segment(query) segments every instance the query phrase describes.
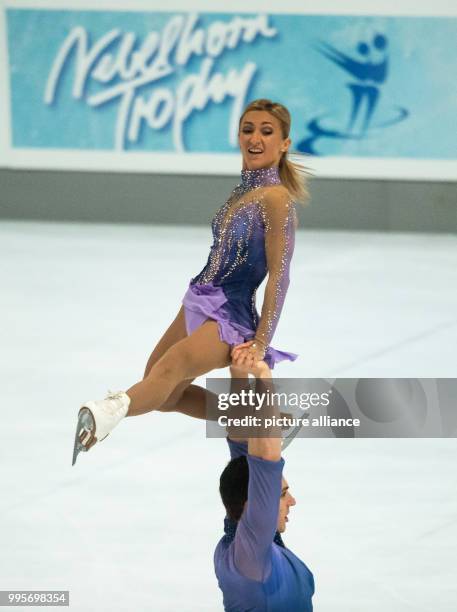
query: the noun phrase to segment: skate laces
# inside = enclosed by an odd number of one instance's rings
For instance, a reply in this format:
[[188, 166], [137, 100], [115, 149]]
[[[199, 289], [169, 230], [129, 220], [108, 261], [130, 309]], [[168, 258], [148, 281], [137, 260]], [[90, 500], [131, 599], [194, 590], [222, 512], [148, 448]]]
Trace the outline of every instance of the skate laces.
[[124, 395], [124, 392], [122, 391], [114, 392], [110, 390], [108, 390], [108, 394], [105, 399], [122, 399]]

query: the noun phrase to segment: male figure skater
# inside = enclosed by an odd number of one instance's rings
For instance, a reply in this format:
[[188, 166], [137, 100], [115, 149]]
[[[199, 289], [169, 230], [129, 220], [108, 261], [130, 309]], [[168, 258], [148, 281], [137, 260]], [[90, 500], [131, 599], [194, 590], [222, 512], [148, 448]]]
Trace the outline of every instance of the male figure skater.
[[[312, 612], [312, 596], [314, 592], [314, 580], [312, 574], [305, 564], [284, 545], [280, 534], [285, 531], [290, 508], [297, 503], [289, 491], [288, 483], [282, 476], [284, 460], [281, 456], [281, 437], [277, 430], [270, 430], [267, 437], [249, 437], [247, 442], [228, 438], [231, 460], [220, 476], [220, 492], [227, 514], [224, 524], [225, 534], [216, 547], [214, 558], [215, 572], [223, 594], [224, 610], [230, 612]], [[271, 372], [266, 364], [256, 376], [260, 378], [262, 390], [272, 390]], [[232, 375], [237, 376], [236, 370], [232, 370]]]

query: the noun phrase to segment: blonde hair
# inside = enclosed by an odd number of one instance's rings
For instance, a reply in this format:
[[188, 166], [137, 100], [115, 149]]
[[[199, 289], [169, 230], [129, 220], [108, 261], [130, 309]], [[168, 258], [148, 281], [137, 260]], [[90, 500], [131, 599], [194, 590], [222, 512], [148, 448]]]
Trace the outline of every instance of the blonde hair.
[[[309, 200], [309, 193], [307, 185], [307, 179], [311, 174], [308, 169], [301, 163], [292, 162], [288, 157], [287, 151], [282, 154], [279, 163], [279, 173], [282, 184], [286, 187], [294, 200], [305, 205]], [[252, 111], [266, 111], [276, 118], [279, 122], [281, 127], [282, 135], [284, 139], [289, 137], [291, 122], [291, 117], [287, 108], [282, 104], [266, 99], [258, 99], [249, 103], [245, 108], [240, 118], [239, 129], [245, 113]]]

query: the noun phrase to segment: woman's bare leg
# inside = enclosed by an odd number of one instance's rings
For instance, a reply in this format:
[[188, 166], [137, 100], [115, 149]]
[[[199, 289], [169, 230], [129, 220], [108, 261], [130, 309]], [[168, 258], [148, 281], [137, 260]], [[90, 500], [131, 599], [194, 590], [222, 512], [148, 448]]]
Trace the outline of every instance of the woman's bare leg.
[[[151, 369], [165, 354], [173, 345], [187, 337], [187, 332], [185, 322], [185, 317], [184, 308], [182, 305], [177, 315], [155, 347], [151, 354], [145, 367], [144, 380], [149, 374]], [[156, 408], [163, 411], [170, 410], [180, 398], [186, 387], [189, 386], [193, 379], [189, 379], [178, 384], [167, 399], [167, 404]], [[93, 434], [87, 440], [87, 431], [82, 431], [79, 438], [80, 441], [88, 450], [96, 443], [97, 439]], [[199, 419], [201, 414], [200, 406], [198, 406], [198, 413]], [[188, 411], [189, 416], [194, 416], [191, 411]]]
[[[210, 392], [203, 387], [192, 384], [188, 381], [185, 381], [177, 386], [175, 390], [166, 401], [165, 404], [157, 410], [167, 412], [172, 411], [181, 413], [195, 418], [207, 420], [217, 420], [221, 413], [216, 410], [210, 413], [208, 409], [207, 397]], [[230, 371], [232, 378], [245, 382], [249, 378], [247, 372], [231, 366]], [[217, 403], [213, 401], [213, 406]]]
[[[194, 378], [183, 381], [177, 385], [165, 402], [159, 407], [155, 409], [162, 412], [167, 412], [176, 411], [191, 417], [202, 419], [206, 419], [206, 390], [202, 387], [191, 384]], [[146, 365], [143, 380], [149, 375], [151, 369], [167, 351], [172, 346], [177, 342], [187, 337], [184, 309], [182, 305], [180, 310], [174, 320], [155, 347], [150, 356]]]
[[[171, 411], [178, 412], [194, 418], [203, 419], [208, 418], [206, 397], [207, 391], [205, 388], [192, 384], [193, 378], [182, 381], [177, 385], [163, 404], [156, 409], [162, 412], [167, 412]], [[184, 307], [182, 305], [174, 320], [155, 347], [150, 356], [146, 365], [143, 380], [148, 376], [152, 368], [166, 352], [170, 348], [179, 341], [187, 337], [185, 321]], [[235, 367], [231, 366], [230, 371], [232, 377], [242, 379], [248, 376], [244, 371], [240, 370]]]
[[184, 308], [182, 305], [180, 309], [173, 321], [155, 347], [151, 354], [145, 367], [144, 378], [146, 378], [151, 368], [165, 353], [168, 349], [179, 341], [187, 337]]
[[[150, 356], [146, 365], [144, 373], [143, 380], [149, 375], [151, 369], [167, 351], [170, 348], [179, 341], [187, 337], [184, 308], [182, 305], [174, 320], [155, 347]], [[189, 379], [178, 384], [164, 404], [156, 409], [160, 411], [171, 411], [180, 399], [184, 391], [191, 383], [193, 379]], [[200, 419], [200, 406], [198, 406], [198, 416], [192, 414], [192, 408], [190, 408], [189, 416], [196, 416]]]
[[230, 347], [219, 339], [218, 327], [216, 322], [212, 320], [207, 320], [189, 336], [173, 344], [157, 362], [151, 367], [147, 376], [140, 382], [134, 385], [126, 391], [131, 400], [127, 416], [136, 416], [164, 406], [166, 401], [179, 384], [208, 372], [214, 369], [226, 367], [230, 364]]
[[207, 419], [206, 408], [206, 396], [207, 390], [203, 387], [194, 384], [190, 384], [190, 381], [183, 381], [172, 393], [166, 401], [158, 410], [162, 412], [178, 412], [191, 417], [199, 419]]

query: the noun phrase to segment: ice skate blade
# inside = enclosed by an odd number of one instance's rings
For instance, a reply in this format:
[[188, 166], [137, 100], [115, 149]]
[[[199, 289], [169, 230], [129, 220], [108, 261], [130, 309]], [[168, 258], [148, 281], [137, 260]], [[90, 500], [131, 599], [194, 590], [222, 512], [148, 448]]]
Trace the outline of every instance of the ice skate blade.
[[72, 465], [75, 465], [77, 457], [80, 452], [87, 452], [88, 448], [85, 447], [80, 441], [80, 436], [83, 432], [90, 433], [95, 431], [95, 422], [93, 418], [92, 414], [89, 409], [83, 408], [80, 412], [78, 416], [78, 420], [76, 430], [73, 452]]

